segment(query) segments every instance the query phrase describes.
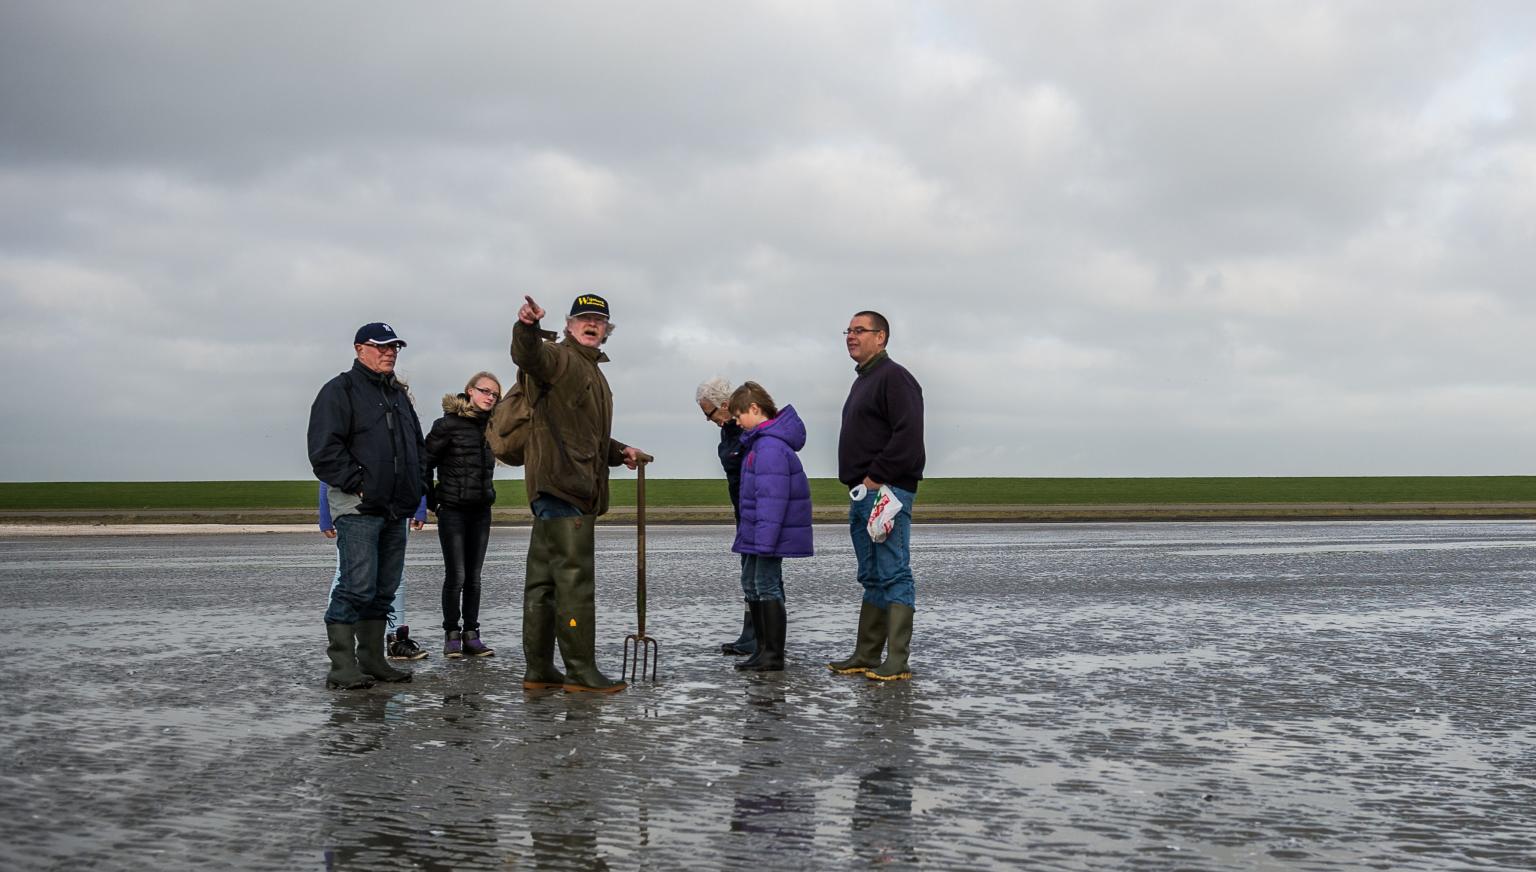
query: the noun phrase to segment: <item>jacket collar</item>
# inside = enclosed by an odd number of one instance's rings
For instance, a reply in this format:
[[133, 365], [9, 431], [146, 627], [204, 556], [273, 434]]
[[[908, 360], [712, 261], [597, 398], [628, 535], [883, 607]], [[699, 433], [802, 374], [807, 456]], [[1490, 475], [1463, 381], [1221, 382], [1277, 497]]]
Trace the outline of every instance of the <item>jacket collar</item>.
[[378, 373], [363, 365], [360, 360], [355, 359], [351, 370], [372, 382], [388, 387], [395, 386], [396, 379], [393, 373]]
[[865, 362], [856, 366], [856, 373], [859, 375], [864, 375], [889, 358], [886, 349], [882, 350]]

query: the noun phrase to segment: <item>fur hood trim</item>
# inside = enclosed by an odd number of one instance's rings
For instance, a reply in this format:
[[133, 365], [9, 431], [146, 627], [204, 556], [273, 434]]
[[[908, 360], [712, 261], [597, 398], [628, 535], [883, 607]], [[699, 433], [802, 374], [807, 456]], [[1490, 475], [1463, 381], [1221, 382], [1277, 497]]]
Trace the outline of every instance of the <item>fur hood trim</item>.
[[483, 419], [487, 413], [483, 413], [476, 409], [464, 393], [446, 394], [442, 400], [442, 407], [445, 414], [454, 415], [474, 419]]

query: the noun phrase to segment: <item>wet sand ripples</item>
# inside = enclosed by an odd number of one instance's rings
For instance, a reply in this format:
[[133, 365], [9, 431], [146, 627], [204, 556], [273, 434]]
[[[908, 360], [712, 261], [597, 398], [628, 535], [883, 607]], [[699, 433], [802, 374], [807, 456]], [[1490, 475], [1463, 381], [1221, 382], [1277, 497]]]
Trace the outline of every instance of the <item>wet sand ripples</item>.
[[[436, 539], [414, 537], [408, 564], [408, 619], [429, 652], [410, 684], [352, 693], [326, 692], [320, 615], [335, 553], [317, 537], [284, 535], [134, 539], [0, 540], [0, 639], [12, 653], [0, 693], [6, 728], [0, 738], [0, 865], [7, 869], [142, 868], [819, 868], [1264, 869], [1531, 868], [1536, 859], [1531, 636], [1536, 555], [1528, 524], [1483, 523], [933, 526], [915, 532], [919, 601], [913, 683], [890, 686], [830, 675], [822, 664], [850, 646], [858, 598], [843, 530], [818, 527], [818, 558], [788, 563], [791, 667], [781, 675], [743, 677], [713, 649], [739, 625], [739, 601], [725, 527], [651, 529], [649, 630], [662, 641], [661, 683], [598, 699], [520, 690], [520, 579], [527, 530], [497, 529], [492, 543], [482, 621], [496, 658], [448, 663], [436, 651]], [[599, 530], [602, 662], [616, 672], [621, 636], [633, 629], [633, 531]]]

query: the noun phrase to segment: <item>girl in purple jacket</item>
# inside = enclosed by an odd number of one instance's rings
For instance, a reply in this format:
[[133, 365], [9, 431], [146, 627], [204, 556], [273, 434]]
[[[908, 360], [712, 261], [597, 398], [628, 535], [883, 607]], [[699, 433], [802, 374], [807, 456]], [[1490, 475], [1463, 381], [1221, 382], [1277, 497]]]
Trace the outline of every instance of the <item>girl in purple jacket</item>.
[[783, 669], [786, 621], [782, 580], [782, 562], [784, 557], [804, 557], [813, 555], [812, 516], [809, 483], [797, 453], [806, 443], [806, 428], [791, 405], [779, 410], [762, 386], [749, 380], [732, 394], [727, 408], [744, 432], [741, 438], [746, 454], [741, 467], [740, 514], [733, 551], [743, 555], [742, 585], [757, 640], [756, 652], [734, 668], [753, 671], [779, 671]]

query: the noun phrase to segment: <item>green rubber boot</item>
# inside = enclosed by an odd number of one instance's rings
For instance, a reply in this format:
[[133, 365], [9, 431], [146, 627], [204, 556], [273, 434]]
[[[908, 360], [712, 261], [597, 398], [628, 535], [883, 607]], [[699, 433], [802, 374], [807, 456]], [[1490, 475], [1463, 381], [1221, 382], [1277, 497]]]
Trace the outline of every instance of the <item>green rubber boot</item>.
[[610, 680], [598, 670], [595, 657], [595, 515], [584, 515], [577, 517], [546, 520], [547, 538], [550, 555], [549, 563], [555, 590], [556, 637], [566, 669], [566, 679], [561, 688], [568, 692], [593, 692], [610, 693], [625, 690], [626, 682]]
[[865, 671], [865, 675], [870, 679], [883, 681], [908, 680], [913, 676], [909, 668], [908, 659], [914, 611], [911, 607], [897, 603], [892, 603], [888, 610], [887, 658], [876, 668]]
[[555, 635], [555, 586], [550, 564], [550, 552], [547, 531], [548, 520], [534, 519], [526, 565], [522, 633], [522, 643], [526, 666], [522, 687], [529, 690], [560, 688], [567, 678], [554, 665]]
[[866, 670], [879, 666], [887, 634], [888, 612], [867, 601], [861, 601], [857, 641], [854, 654], [849, 658], [829, 663], [828, 668], [836, 674], [861, 674]]
[[388, 663], [384, 646], [384, 639], [386, 631], [386, 620], [381, 618], [359, 621], [356, 625], [357, 663], [363, 673], [377, 680], [387, 682], [407, 682], [411, 680], [413, 673], [409, 671], [396, 669]]
[[355, 652], [356, 646], [354, 624], [327, 624], [328, 647], [326, 651], [332, 665], [326, 677], [327, 687], [335, 689], [359, 689], [371, 687], [375, 682], [359, 669]]

